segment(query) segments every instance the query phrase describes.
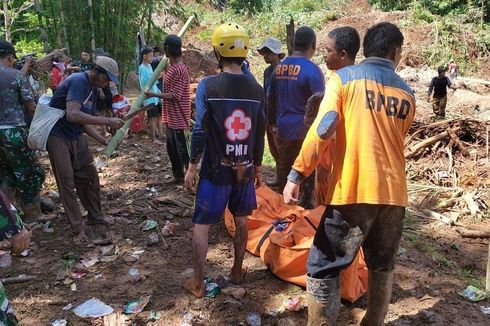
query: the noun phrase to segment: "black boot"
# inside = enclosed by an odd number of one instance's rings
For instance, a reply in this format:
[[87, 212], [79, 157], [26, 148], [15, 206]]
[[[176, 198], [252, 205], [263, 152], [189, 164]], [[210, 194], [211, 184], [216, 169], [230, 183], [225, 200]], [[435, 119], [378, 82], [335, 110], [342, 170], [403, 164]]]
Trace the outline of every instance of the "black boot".
[[330, 326], [335, 324], [335, 321], [340, 310], [340, 286], [339, 277], [331, 279], [316, 279], [307, 275], [307, 293], [308, 315], [308, 321], [307, 326]]
[[361, 323], [362, 326], [380, 326], [384, 325], [384, 320], [387, 314], [392, 292], [393, 277], [394, 273], [393, 271], [373, 271], [369, 270], [368, 275], [368, 304], [366, 313]]

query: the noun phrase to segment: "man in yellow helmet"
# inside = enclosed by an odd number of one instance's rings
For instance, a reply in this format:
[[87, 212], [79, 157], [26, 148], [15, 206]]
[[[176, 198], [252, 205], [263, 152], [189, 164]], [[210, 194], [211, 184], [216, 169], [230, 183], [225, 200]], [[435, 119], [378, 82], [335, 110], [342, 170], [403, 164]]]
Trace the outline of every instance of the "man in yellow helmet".
[[218, 75], [205, 78], [199, 83], [196, 94], [196, 112], [194, 129], [192, 133], [190, 163], [185, 178], [185, 187], [190, 190], [194, 189], [197, 166], [201, 160], [200, 178], [197, 188], [195, 208], [193, 219], [194, 226], [192, 243], [194, 276], [183, 283], [184, 288], [197, 297], [205, 296], [203, 284], [205, 260], [208, 248], [208, 234], [210, 225], [219, 223], [227, 206], [234, 217], [236, 228], [234, 239], [235, 255], [230, 277], [232, 283], [241, 283], [246, 273], [242, 266], [248, 234], [247, 229], [247, 217], [256, 207], [256, 199], [254, 183], [259, 186], [261, 182], [260, 169], [264, 148], [265, 122], [264, 106], [265, 102], [263, 89], [255, 80], [242, 73], [241, 65], [247, 56], [250, 41], [249, 36], [243, 27], [233, 23], [226, 23], [217, 28], [212, 37], [212, 45], [222, 73]]

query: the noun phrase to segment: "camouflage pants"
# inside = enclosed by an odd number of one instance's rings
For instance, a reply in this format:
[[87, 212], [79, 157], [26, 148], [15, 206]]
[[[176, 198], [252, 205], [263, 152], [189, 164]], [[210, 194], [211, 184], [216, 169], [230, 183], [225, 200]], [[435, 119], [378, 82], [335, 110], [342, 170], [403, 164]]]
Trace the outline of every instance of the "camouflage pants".
[[14, 326], [18, 325], [17, 319], [16, 318], [11, 304], [8, 300], [6, 296], [5, 289], [0, 281], [0, 325], [10, 326]]
[[10, 190], [18, 190], [20, 194], [20, 203], [21, 207], [35, 202], [39, 200], [39, 195], [41, 187], [45, 177], [44, 171], [36, 159], [35, 152], [27, 146], [27, 138], [28, 132], [25, 127], [13, 127], [15, 128], [0, 129], [0, 186], [5, 187]]

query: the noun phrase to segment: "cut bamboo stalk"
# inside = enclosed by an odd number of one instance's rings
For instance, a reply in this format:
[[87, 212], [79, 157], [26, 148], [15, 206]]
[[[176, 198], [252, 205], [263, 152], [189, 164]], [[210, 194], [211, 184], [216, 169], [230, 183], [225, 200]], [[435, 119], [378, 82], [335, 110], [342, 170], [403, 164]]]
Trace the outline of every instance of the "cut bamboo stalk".
[[[112, 137], [103, 154], [96, 159], [95, 164], [96, 168], [99, 169], [107, 165], [109, 159], [115, 150], [119, 142], [127, 131], [132, 121], [132, 119], [127, 120], [121, 128], [117, 130], [116, 134]], [[158, 65], [154, 71], [151, 77], [145, 85], [136, 100], [132, 103], [131, 108], [128, 114], [132, 113], [139, 109], [142, 105], [144, 100], [146, 99], [145, 92], [149, 91], [155, 83], [159, 77], [161, 72], [165, 68], [168, 63], [168, 59], [163, 58]], [[183, 37], [189, 27], [195, 18], [192, 14], [182, 28], [178, 34], [179, 37]]]

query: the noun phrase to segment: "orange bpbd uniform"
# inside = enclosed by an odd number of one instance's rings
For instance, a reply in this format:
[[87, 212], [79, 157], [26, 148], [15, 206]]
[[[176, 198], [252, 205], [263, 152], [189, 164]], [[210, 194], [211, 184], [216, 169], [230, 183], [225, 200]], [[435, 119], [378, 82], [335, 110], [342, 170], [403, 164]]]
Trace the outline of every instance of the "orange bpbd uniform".
[[320, 138], [317, 131], [325, 115], [331, 111], [337, 112], [339, 120], [335, 132], [336, 136], [332, 171], [326, 197], [326, 204], [339, 205], [362, 203], [407, 206], [407, 191], [405, 169], [404, 140], [415, 115], [415, 98], [412, 90], [395, 72], [393, 62], [380, 58], [369, 58], [357, 65], [344, 68], [333, 74], [326, 87], [327, 91], [316, 119], [311, 127], [303, 144], [302, 149], [293, 166], [294, 170], [303, 176], [308, 176], [316, 168], [325, 152], [329, 141]]

